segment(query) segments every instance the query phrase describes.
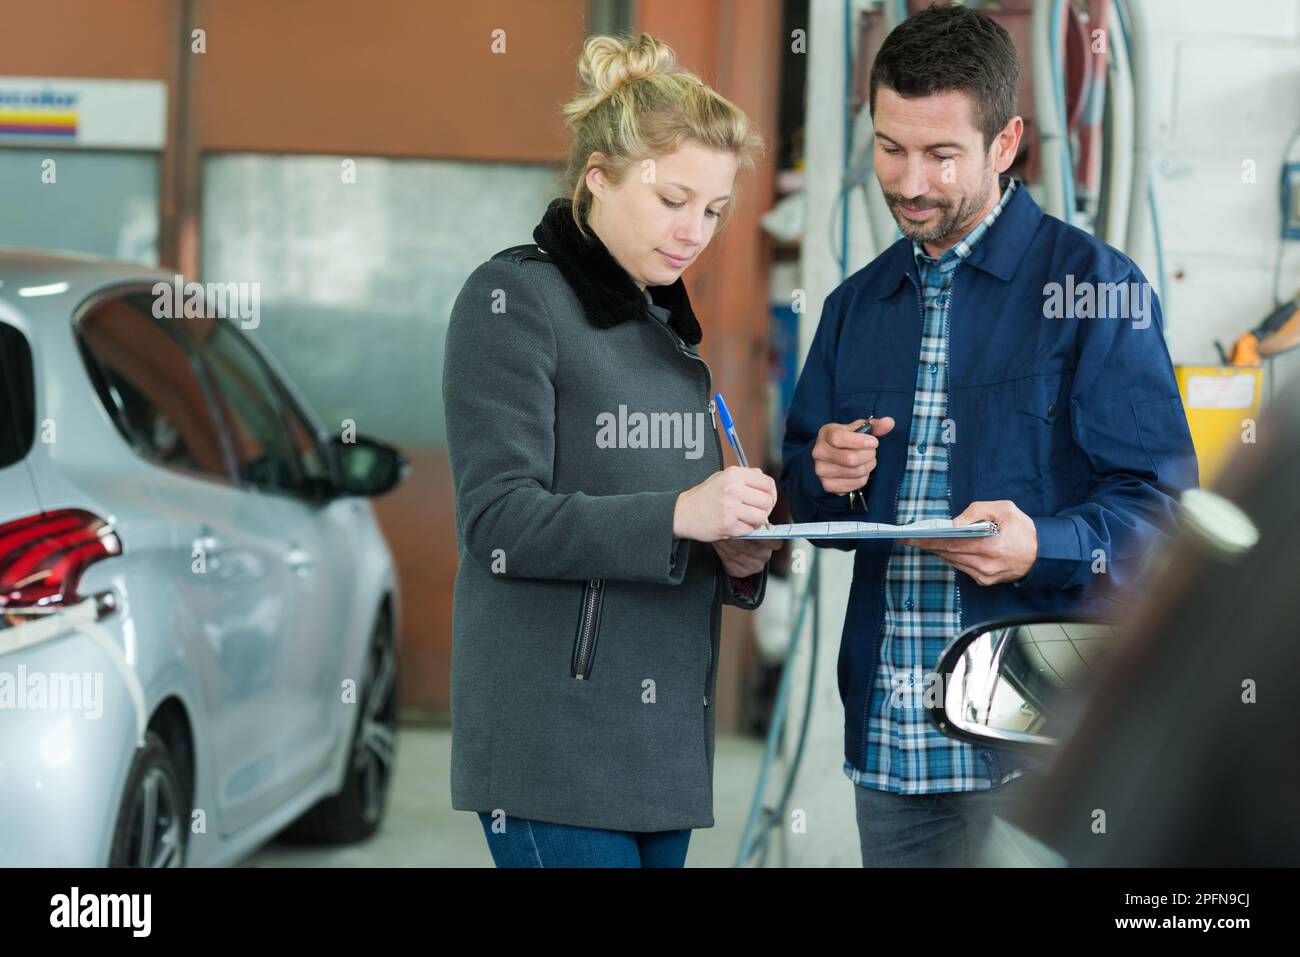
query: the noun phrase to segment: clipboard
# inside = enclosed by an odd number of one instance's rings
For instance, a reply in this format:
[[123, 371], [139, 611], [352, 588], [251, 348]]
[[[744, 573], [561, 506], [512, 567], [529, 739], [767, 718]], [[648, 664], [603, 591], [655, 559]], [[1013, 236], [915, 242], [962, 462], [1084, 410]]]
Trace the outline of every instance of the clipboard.
[[742, 536], [737, 536], [736, 540], [760, 540], [805, 538], [810, 539], [906, 539], [986, 537], [999, 534], [996, 522], [983, 520], [967, 525], [954, 525], [952, 519], [926, 519], [906, 525], [858, 522], [825, 522], [778, 525], [760, 529]]

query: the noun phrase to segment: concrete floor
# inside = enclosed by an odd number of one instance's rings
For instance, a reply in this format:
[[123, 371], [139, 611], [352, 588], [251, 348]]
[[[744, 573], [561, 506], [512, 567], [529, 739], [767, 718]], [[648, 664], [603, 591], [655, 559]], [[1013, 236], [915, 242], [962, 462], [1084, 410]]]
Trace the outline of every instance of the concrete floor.
[[[449, 777], [451, 746], [450, 727], [405, 723], [399, 729], [397, 766], [385, 824], [376, 836], [363, 844], [344, 848], [315, 849], [281, 842], [267, 844], [245, 862], [245, 866], [272, 867], [425, 867], [430, 866], [491, 867], [492, 862], [477, 815], [451, 809]], [[694, 831], [686, 860], [687, 867], [730, 867], [734, 862], [762, 759], [763, 742], [752, 738], [719, 735], [716, 742], [714, 807], [716, 827]]]

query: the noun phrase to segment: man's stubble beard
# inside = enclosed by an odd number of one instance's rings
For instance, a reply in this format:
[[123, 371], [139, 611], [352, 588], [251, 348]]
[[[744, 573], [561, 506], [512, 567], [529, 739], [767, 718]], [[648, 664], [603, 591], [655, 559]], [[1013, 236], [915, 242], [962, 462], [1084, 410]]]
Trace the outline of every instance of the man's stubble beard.
[[949, 204], [941, 205], [939, 220], [931, 226], [919, 225], [907, 219], [898, 209], [900, 205], [909, 207], [913, 205], [898, 194], [885, 193], [886, 201], [904, 237], [918, 243], [937, 243], [956, 234], [965, 235], [975, 225], [972, 221], [987, 203], [993, 186], [987, 181], [977, 198], [961, 197], [955, 209]]

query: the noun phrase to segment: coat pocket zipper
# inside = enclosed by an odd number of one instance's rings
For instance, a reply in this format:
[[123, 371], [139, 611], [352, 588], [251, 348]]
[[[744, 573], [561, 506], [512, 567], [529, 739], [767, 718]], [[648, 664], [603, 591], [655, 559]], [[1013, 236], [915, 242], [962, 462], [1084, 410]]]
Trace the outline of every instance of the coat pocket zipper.
[[[709, 414], [717, 446], [719, 462], [719, 471], [726, 467], [721, 442], [721, 434], [718, 430], [716, 414], [716, 402], [712, 395], [712, 378], [710, 366], [702, 357], [690, 351], [671, 328], [657, 322], [669, 336], [675, 349], [683, 355], [702, 365], [706, 376], [706, 392], [707, 402], [705, 407]], [[712, 636], [710, 634], [706, 648], [706, 679], [704, 688], [703, 705], [706, 712], [709, 706], [708, 694], [712, 680], [713, 665], [712, 656]], [[711, 603], [717, 599], [718, 574], [725, 574], [725, 568], [714, 574], [714, 590]]]
[[583, 591], [581, 613], [575, 638], [571, 666], [571, 677], [581, 681], [590, 677], [603, 602], [603, 580], [593, 579], [585, 583]]

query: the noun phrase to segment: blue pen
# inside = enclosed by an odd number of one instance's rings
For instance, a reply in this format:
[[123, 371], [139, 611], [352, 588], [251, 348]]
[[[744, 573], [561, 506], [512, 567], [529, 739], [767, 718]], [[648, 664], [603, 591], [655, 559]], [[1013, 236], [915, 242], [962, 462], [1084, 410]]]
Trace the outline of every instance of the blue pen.
[[718, 412], [722, 421], [724, 431], [733, 447], [741, 466], [748, 469], [748, 463], [734, 424], [722, 395], [719, 391], [715, 397]]
[[[724, 431], [733, 447], [741, 467], [749, 468], [748, 463], [735, 426], [722, 395], [719, 391], [715, 396], [715, 400], [718, 412], [722, 422]], [[764, 528], [771, 528], [770, 522], [764, 520]]]

